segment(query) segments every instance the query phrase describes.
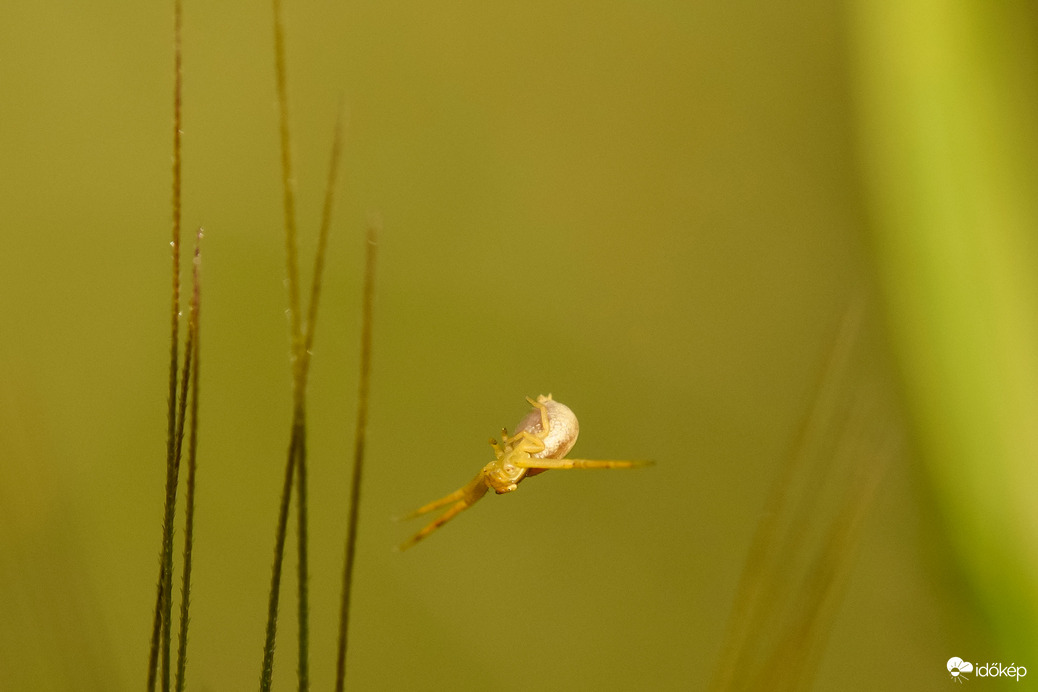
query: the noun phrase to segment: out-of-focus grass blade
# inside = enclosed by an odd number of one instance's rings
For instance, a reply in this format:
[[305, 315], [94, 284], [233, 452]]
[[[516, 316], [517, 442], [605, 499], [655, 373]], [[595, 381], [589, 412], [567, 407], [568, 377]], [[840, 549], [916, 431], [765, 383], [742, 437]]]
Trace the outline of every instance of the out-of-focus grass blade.
[[974, 593], [965, 601], [978, 602], [998, 634], [1005, 656], [1038, 650], [1038, 436], [1038, 137], [1038, 55], [1033, 12], [1028, 3], [860, 0], [850, 15], [860, 128], [860, 150], [872, 214], [875, 258], [886, 299], [887, 317], [918, 442], [951, 545]]

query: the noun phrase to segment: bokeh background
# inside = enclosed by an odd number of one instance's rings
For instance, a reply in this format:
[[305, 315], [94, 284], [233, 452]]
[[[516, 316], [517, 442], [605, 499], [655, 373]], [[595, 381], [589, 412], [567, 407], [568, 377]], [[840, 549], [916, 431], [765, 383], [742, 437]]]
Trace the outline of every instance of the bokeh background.
[[[350, 677], [358, 690], [703, 689], [713, 674], [751, 540], [813, 398], [836, 329], [850, 305], [865, 306], [847, 399], [866, 381], [883, 477], [853, 545], [841, 553], [848, 570], [807, 680], [822, 689], [942, 689], [949, 656], [1038, 667], [1038, 443], [1036, 138], [1038, 15], [1028, 2], [724, 2], [340, 3], [311, 1], [286, 6], [289, 81], [304, 269], [313, 250], [336, 109], [344, 101], [350, 122], [309, 392], [313, 688], [331, 685], [355, 403], [363, 224], [369, 211], [383, 214], [369, 436], [351, 636]], [[114, 1], [3, 3], [0, 19], [0, 689], [123, 689], [144, 684], [161, 524], [168, 340], [172, 47], [171, 6]], [[290, 384], [270, 5], [263, 3], [185, 3], [184, 225], [205, 225], [199, 487], [188, 689], [249, 690], [258, 680], [276, 508], [289, 430]], [[466, 482], [488, 458], [487, 437], [525, 414], [524, 396], [551, 392], [581, 416], [580, 457], [656, 459], [656, 467], [630, 472], [554, 472], [525, 483], [515, 495], [488, 498], [407, 554], [391, 550], [419, 526], [389, 520]], [[289, 689], [294, 677], [294, 553], [288, 555], [275, 682]], [[816, 522], [831, 523], [838, 511], [822, 502]]]

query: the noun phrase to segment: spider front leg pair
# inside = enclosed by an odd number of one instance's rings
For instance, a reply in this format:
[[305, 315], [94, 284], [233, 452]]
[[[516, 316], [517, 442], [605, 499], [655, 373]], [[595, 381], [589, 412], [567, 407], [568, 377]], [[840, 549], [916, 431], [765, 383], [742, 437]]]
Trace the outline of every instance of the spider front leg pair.
[[517, 425], [515, 434], [511, 436], [503, 429], [500, 443], [492, 438], [490, 442], [496, 458], [484, 466], [473, 480], [453, 493], [419, 508], [403, 518], [413, 518], [449, 505], [448, 510], [399, 547], [405, 550], [424, 538], [480, 499], [492, 488], [498, 495], [514, 491], [523, 479], [553, 469], [631, 468], [652, 463], [648, 461], [570, 459], [565, 457], [575, 443], [580, 430], [576, 417], [568, 407], [553, 400], [551, 394], [527, 400], [534, 408]]
[[448, 505], [452, 505], [449, 509], [407, 541], [399, 546], [399, 550], [403, 551], [421, 540], [480, 499], [486, 494], [488, 487], [485, 481], [483, 469], [473, 480], [458, 490], [446, 496], [421, 507], [402, 518], [402, 520], [410, 519], [436, 510]]

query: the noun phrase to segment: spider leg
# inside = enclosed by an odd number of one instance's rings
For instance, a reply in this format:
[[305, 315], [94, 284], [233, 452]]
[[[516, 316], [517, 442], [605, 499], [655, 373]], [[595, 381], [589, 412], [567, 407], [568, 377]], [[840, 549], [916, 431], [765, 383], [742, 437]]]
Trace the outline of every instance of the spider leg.
[[403, 521], [411, 519], [441, 508], [445, 506], [462, 500], [464, 496], [464, 487], [446, 496], [425, 505], [397, 519]]
[[475, 478], [463, 487], [441, 498], [431, 502], [399, 518], [401, 521], [411, 519], [459, 501], [467, 501], [470, 505], [482, 497], [487, 490], [484, 473], [482, 469]]
[[[520, 441], [519, 445], [514, 445], [513, 448], [517, 449], [521, 447], [523, 451], [531, 455], [534, 455], [541, 452], [545, 449], [545, 445], [542, 439], [533, 433], [524, 430], [519, 432], [507, 442], [514, 443]], [[516, 464], [521, 466], [524, 464]]]
[[[527, 401], [535, 408], [539, 410], [540, 414], [542, 435], [546, 436], [550, 430], [550, 423], [546, 405], [539, 399], [535, 400], [526, 396]], [[551, 394], [543, 400], [547, 401], [551, 399]]]
[[412, 518], [453, 503], [449, 509], [407, 541], [399, 546], [398, 550], [403, 551], [415, 544], [443, 525], [463, 510], [468, 508], [485, 495], [488, 489], [482, 469], [478, 475], [465, 486], [451, 494], [428, 504], [411, 513], [403, 518]]
[[403, 551], [411, 547], [442, 526], [459, 513], [471, 505], [462, 499], [456, 503], [440, 516], [398, 547], [398, 551]]
[[516, 459], [514, 463], [520, 467], [534, 469], [588, 469], [611, 468], [632, 468], [649, 465], [655, 462], [647, 460], [599, 460], [577, 459], [552, 459], [531, 458], [527, 459]]
[[494, 438], [490, 438], [490, 444], [494, 451], [496, 458], [500, 458], [504, 454], [504, 450], [501, 444]]

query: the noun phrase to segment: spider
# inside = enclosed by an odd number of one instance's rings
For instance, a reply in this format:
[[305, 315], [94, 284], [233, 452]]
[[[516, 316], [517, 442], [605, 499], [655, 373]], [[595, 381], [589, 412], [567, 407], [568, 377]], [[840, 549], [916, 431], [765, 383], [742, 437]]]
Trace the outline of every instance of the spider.
[[401, 519], [410, 519], [450, 505], [446, 511], [399, 547], [401, 551], [411, 547], [480, 499], [492, 488], [498, 495], [515, 491], [522, 480], [551, 469], [631, 468], [651, 464], [651, 461], [570, 459], [564, 457], [575, 444], [579, 431], [578, 420], [570, 408], [554, 400], [551, 394], [526, 399], [534, 408], [517, 424], [515, 435], [509, 436], [507, 429], [502, 429], [501, 441], [491, 438], [490, 442], [496, 458], [484, 466], [472, 481], [454, 492], [419, 508]]

